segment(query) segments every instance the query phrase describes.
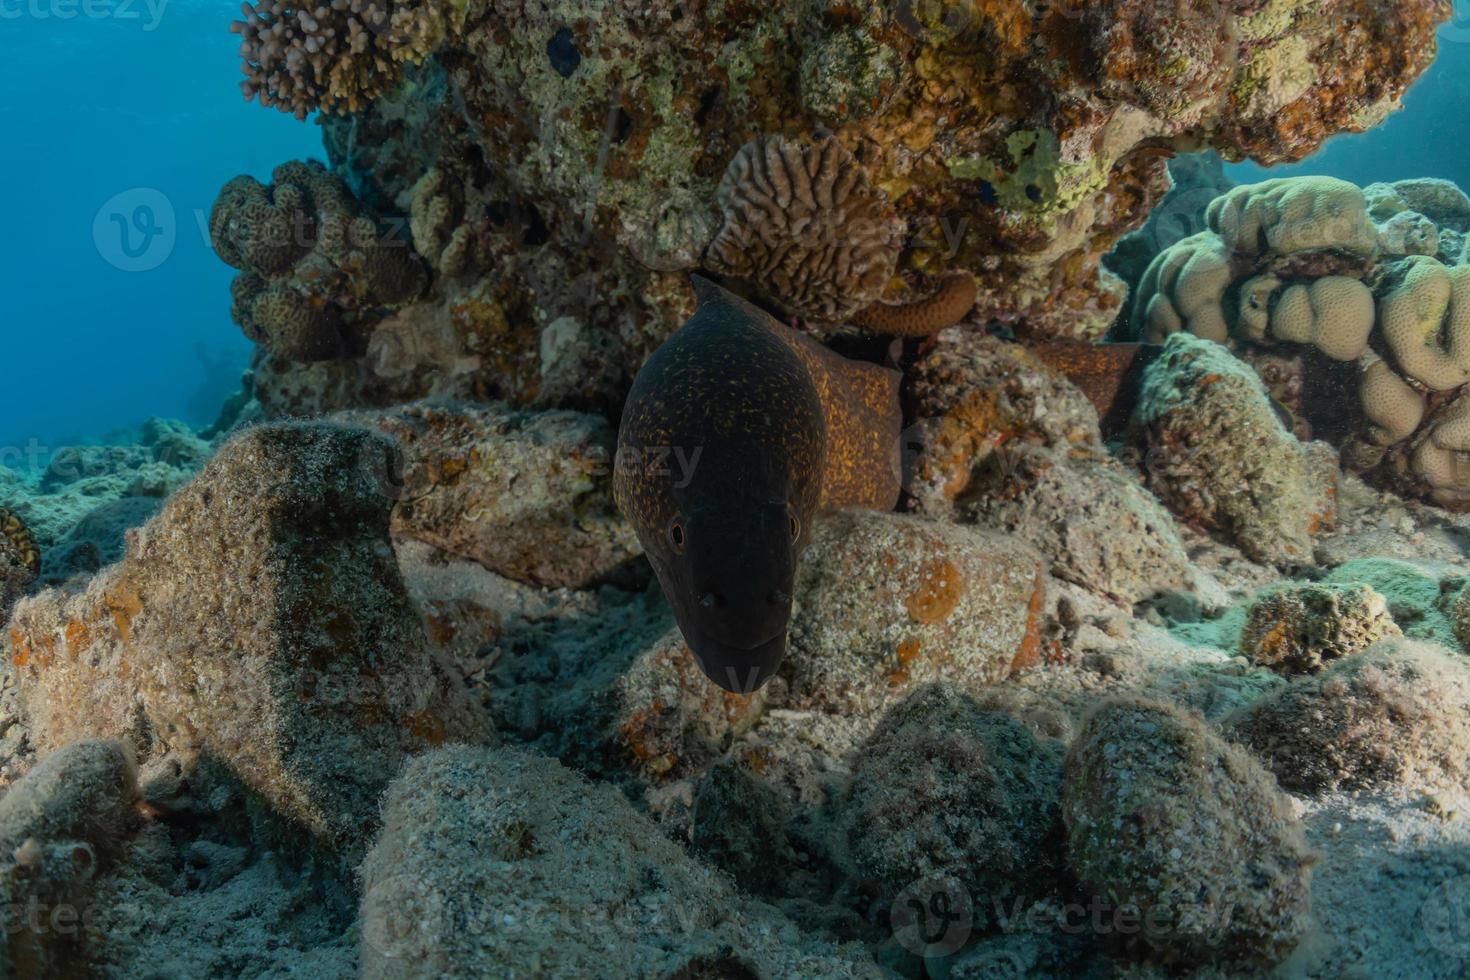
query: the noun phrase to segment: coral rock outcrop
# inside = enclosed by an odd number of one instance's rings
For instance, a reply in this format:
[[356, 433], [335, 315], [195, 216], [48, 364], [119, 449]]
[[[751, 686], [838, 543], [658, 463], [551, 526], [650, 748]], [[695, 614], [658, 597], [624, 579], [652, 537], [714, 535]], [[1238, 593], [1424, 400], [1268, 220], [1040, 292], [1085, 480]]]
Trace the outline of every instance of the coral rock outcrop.
[[1279, 419], [1257, 374], [1222, 346], [1186, 333], [1171, 334], [1160, 357], [1147, 369], [1133, 426], [1143, 449], [1142, 464], [1150, 489], [1181, 518], [1225, 535], [1254, 560], [1286, 565], [1310, 563], [1313, 535], [1332, 526], [1335, 519], [1338, 473], [1334, 451], [1324, 443], [1301, 444]]
[[457, 678], [432, 656], [403, 586], [388, 539], [390, 499], [377, 476], [395, 449], [385, 437], [368, 431], [321, 424], [258, 426], [233, 439], [132, 541], [124, 558], [80, 589], [47, 591], [18, 605], [5, 645], [38, 748], [45, 751], [82, 738], [118, 738], [135, 745], [143, 762], [172, 752], [207, 782], [239, 787], [334, 851], [361, 847], [394, 762], [444, 740], [485, 738], [481, 723], [470, 712]]
[[1308, 932], [1311, 900], [1309, 873], [1313, 859], [1290, 803], [1267, 771], [1238, 747], [1224, 742], [1201, 721], [1175, 708], [1133, 698], [1122, 698], [1101, 704], [1085, 722], [1067, 756], [1062, 787], [1062, 811], [1067, 826], [1069, 859], [1078, 879], [1109, 907], [1136, 911], [1140, 939], [1163, 957], [1191, 963], [1243, 961], [1268, 966], [1284, 959]]
[[[1033, 337], [1095, 338], [1107, 329], [1125, 297], [1118, 279], [1100, 270], [1101, 257], [1167, 190], [1165, 162], [1174, 153], [1213, 147], [1228, 159], [1300, 160], [1336, 131], [1361, 130], [1379, 121], [1430, 61], [1444, 0], [1345, 0], [1330, 12], [1343, 31], [1315, 30], [1327, 15], [1313, 4], [1171, 5], [1135, 0], [1099, 4], [728, 4], [692, 12], [673, 0], [623, 5], [578, 0], [557, 6], [398, 3], [383, 9], [389, 29], [363, 33], [351, 24], [356, 5], [279, 17], [276, 6], [246, 18], [251, 89], [289, 108], [323, 105], [332, 165], [374, 201], [413, 211], [416, 239], [440, 271], [437, 301], [456, 311], [465, 357], [482, 358], [479, 380], [520, 405], [616, 405], [618, 388], [690, 311], [684, 272], [727, 265], [749, 274], [772, 305], [826, 317], [947, 287], [944, 302], [969, 298], [984, 317]], [[858, 161], [811, 198], [771, 212], [785, 176], [834, 173], [818, 161]], [[737, 175], [762, 171], [772, 198], [733, 191]], [[364, 37], [366, 51], [332, 58], [322, 52]], [[871, 216], [877, 228], [853, 232], [853, 217]], [[318, 77], [315, 66], [340, 64], [341, 76]], [[785, 246], [816, 233], [818, 248]], [[401, 18], [420, 27], [400, 38]]]

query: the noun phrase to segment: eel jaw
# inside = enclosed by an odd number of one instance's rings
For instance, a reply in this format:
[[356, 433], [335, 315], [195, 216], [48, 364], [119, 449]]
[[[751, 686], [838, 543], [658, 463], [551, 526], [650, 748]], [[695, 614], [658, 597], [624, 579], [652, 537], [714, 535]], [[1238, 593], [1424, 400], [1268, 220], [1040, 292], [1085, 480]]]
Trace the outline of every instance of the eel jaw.
[[698, 635], [681, 624], [681, 630], [697, 664], [710, 680], [727, 692], [747, 696], [752, 695], [770, 679], [785, 658], [787, 637], [784, 630], [778, 635], [751, 648], [741, 648]]

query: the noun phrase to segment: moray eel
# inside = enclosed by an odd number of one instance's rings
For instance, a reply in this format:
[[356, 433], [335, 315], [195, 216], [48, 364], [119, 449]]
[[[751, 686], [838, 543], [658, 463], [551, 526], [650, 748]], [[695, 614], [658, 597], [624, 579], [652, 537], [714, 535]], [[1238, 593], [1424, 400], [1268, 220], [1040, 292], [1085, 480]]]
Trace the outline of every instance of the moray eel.
[[797, 564], [817, 515], [826, 510], [859, 507], [892, 510], [900, 492], [898, 442], [901, 426], [898, 373], [872, 364], [847, 360], [709, 281], [693, 277], [700, 302], [696, 313], [652, 355], [637, 375], [623, 410], [613, 484], [619, 507], [634, 526], [691, 652], [707, 677], [728, 691], [749, 695], [770, 679], [785, 655]]

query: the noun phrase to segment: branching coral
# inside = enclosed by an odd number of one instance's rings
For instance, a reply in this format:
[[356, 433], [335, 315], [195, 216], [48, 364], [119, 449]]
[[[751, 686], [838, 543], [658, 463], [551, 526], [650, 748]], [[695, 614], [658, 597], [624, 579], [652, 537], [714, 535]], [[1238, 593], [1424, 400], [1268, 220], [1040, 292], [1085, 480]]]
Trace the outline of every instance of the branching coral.
[[428, 0], [334, 0], [305, 6], [285, 0], [261, 0], [241, 5], [242, 20], [231, 23], [232, 31], [241, 35], [240, 55], [246, 80], [240, 84], [245, 97], [304, 119], [310, 112], [346, 113], [359, 111], [398, 82], [403, 63], [420, 64], [447, 38], [456, 5]]
[[245, 175], [227, 182], [211, 212], [211, 239], [221, 260], [242, 271], [232, 285], [232, 316], [250, 338], [280, 356], [294, 360], [315, 361], [360, 354], [365, 344], [365, 330], [385, 314], [417, 297], [427, 284], [424, 269], [407, 244], [362, 210], [344, 183], [317, 162], [290, 162], [277, 167], [269, 187]]

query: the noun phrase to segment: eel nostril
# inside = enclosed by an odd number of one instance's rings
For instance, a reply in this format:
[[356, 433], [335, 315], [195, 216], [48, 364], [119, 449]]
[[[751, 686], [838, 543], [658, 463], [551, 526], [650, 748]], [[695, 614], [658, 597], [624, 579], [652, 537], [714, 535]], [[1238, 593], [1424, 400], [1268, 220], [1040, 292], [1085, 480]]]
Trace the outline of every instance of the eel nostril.
[[713, 591], [702, 594], [699, 600], [701, 606], [706, 609], [713, 609], [723, 605], [723, 597]]

